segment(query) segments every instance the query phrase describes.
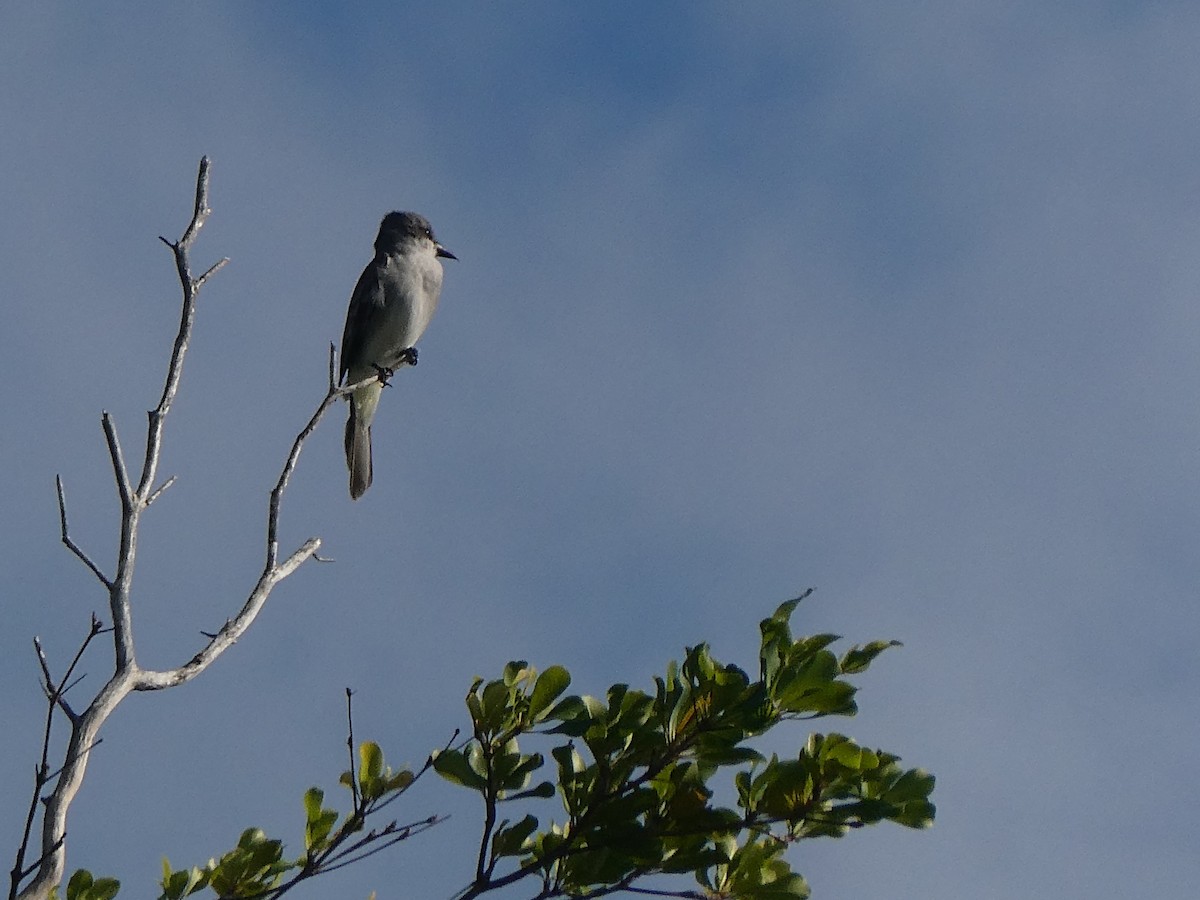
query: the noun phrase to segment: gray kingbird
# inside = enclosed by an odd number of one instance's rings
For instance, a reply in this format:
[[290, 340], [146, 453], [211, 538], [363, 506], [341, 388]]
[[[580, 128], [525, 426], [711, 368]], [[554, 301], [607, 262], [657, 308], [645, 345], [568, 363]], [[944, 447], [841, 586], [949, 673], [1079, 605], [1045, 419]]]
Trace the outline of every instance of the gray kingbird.
[[397, 366], [417, 363], [415, 345], [427, 327], [437, 306], [443, 279], [443, 268], [438, 258], [458, 259], [436, 241], [429, 222], [421, 215], [410, 212], [391, 212], [384, 217], [374, 244], [375, 256], [362, 272], [351, 296], [341, 346], [340, 383], [348, 386], [377, 374], [377, 379], [353, 392], [349, 400], [349, 412], [344, 438], [351, 498], [358, 499], [372, 483], [371, 425], [386, 380]]

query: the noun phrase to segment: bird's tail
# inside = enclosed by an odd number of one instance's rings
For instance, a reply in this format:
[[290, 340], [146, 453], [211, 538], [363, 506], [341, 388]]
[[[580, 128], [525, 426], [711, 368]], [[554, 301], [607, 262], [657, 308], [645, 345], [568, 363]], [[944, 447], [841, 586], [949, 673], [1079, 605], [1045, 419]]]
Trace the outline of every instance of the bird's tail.
[[355, 398], [351, 398], [349, 405], [350, 409], [346, 424], [344, 440], [346, 459], [349, 472], [349, 489], [351, 497], [356, 500], [362, 496], [372, 483], [373, 473], [370, 424], [361, 422], [357, 414]]

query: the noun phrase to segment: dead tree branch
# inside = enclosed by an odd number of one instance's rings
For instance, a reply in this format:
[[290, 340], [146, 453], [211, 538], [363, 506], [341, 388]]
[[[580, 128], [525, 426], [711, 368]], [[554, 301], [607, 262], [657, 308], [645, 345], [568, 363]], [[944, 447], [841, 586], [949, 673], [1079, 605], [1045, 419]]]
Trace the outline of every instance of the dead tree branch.
[[[250, 627], [275, 585], [290, 575], [320, 547], [320, 538], [311, 538], [280, 562], [276, 540], [280, 503], [304, 443], [328, 409], [344, 391], [333, 386], [305, 427], [295, 440], [271, 496], [268, 512], [268, 546], [263, 570], [241, 609], [191, 660], [175, 669], [155, 671], [141, 669], [136, 660], [131, 597], [141, 515], [175, 481], [174, 476], [155, 488], [163, 441], [164, 426], [178, 391], [191, 337], [199, 290], [229, 260], [221, 259], [196, 278], [191, 275], [190, 251], [211, 210], [208, 203], [210, 162], [206, 156], [200, 161], [192, 218], [177, 243], [160, 238], [172, 251], [182, 291], [180, 320], [158, 405], [148, 413], [148, 428], [140, 475], [135, 486], [127, 467], [114, 419], [106, 412], [100, 418], [121, 504], [119, 551], [114, 575], [108, 577], [69, 536], [64, 489], [60, 478], [57, 483], [62, 543], [96, 576], [107, 591], [112, 624], [114, 672], [82, 711], [76, 711], [63, 696], [72, 683], [68, 681], [88, 643], [105, 630], [94, 617], [92, 631], [60, 682], [53, 682], [49, 663], [37, 645], [49, 710], [25, 836], [12, 871], [10, 900], [44, 900], [64, 878], [66, 863], [66, 825], [68, 811], [84, 779], [90, 752], [99, 742], [99, 729], [130, 691], [157, 690], [184, 683], [202, 672]], [[51, 726], [56, 708], [64, 714], [71, 728], [62, 768], [51, 773], [48, 758]], [[38, 801], [44, 804], [39, 856], [33, 863], [25, 864]], [[41, 792], [53, 782], [53, 789], [44, 798]]]

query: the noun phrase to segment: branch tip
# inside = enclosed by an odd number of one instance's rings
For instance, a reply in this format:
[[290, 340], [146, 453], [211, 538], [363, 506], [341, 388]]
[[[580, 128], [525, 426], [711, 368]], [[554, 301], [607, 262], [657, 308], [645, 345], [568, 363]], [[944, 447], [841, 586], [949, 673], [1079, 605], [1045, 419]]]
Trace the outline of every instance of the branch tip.
[[210, 277], [226, 265], [229, 261], [229, 257], [224, 257], [213, 265], [198, 278], [193, 281], [194, 289], [197, 290], [205, 284]]
[[68, 523], [65, 502], [65, 490], [61, 475], [56, 475], [56, 491], [60, 517], [60, 536], [63, 543], [100, 581], [105, 588], [111, 591], [112, 585], [111, 581], [69, 535]]
[[148, 508], [152, 504], [168, 489], [175, 483], [178, 477], [177, 475], [173, 475], [151, 493], [148, 497], [145, 504]]

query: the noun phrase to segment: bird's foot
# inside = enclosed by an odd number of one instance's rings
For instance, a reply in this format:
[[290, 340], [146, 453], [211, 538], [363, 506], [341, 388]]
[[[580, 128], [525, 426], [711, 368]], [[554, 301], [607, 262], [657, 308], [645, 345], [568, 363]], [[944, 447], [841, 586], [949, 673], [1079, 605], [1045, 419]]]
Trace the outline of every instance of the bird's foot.
[[393, 366], [382, 366], [376, 363], [372, 363], [372, 367], [375, 371], [379, 381], [384, 386], [390, 386], [390, 380], [398, 368], [405, 366], [416, 366], [418, 359], [418, 354], [415, 347], [409, 347], [399, 352]]
[[373, 363], [372, 366], [381, 385], [384, 387], [390, 386], [390, 379], [395, 373], [394, 368], [381, 366]]

